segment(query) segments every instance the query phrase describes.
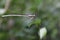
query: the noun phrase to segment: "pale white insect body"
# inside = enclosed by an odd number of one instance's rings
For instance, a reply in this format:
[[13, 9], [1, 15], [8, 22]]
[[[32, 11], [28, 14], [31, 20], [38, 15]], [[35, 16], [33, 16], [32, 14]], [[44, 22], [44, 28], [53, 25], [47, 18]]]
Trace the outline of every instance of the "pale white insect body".
[[38, 34], [39, 34], [41, 40], [47, 33], [47, 29], [45, 27], [40, 29]]
[[0, 9], [0, 15], [2, 15], [7, 11], [5, 9]]

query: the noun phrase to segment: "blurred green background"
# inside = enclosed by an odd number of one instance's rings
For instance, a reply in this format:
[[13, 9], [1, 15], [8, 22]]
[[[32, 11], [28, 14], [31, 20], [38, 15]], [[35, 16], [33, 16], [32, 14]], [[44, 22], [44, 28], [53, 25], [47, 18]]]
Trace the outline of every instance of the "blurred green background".
[[[60, 0], [11, 0], [10, 5], [9, 3], [9, 8], [7, 10], [4, 14], [0, 14], [0, 40], [40, 40], [40, 38], [38, 34], [39, 29], [43, 28], [44, 26], [47, 30], [47, 35], [41, 40], [60, 40]], [[20, 16], [22, 17], [17, 16], [19, 17], [16, 16], [12, 17], [14, 16], [8, 17], [1, 17], [4, 15], [35, 15], [35, 17], [27, 17], [29, 16], [24, 17]], [[2, 7], [3, 9], [6, 1], [7, 0], [0, 0], [0, 10]]]

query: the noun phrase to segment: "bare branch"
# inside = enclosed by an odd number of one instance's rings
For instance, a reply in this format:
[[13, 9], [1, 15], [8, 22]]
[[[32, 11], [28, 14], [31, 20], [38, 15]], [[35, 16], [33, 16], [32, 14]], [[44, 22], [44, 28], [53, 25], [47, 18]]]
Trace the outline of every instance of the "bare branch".
[[35, 15], [2, 15], [2, 17], [6, 17], [13, 16], [17, 16], [28, 17], [35, 17]]
[[7, 10], [10, 4], [11, 0], [6, 0], [5, 7], [6, 11]]

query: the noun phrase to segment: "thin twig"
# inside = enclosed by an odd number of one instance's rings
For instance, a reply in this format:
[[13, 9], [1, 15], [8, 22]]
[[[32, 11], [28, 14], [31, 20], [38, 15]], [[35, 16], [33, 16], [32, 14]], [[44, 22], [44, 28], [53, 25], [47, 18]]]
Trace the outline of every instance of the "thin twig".
[[10, 4], [11, 0], [6, 0], [5, 7], [6, 11], [8, 9]]
[[17, 16], [28, 17], [35, 17], [35, 15], [2, 15], [2, 17], [6, 17], [13, 16]]

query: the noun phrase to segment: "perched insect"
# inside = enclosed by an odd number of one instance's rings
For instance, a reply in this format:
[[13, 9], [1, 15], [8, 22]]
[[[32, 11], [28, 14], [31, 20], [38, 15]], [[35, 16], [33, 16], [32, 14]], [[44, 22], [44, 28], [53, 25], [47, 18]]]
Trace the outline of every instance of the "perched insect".
[[48, 30], [44, 27], [40, 29], [38, 34], [39, 34], [41, 40], [45, 35], [46, 37], [47, 31]]

